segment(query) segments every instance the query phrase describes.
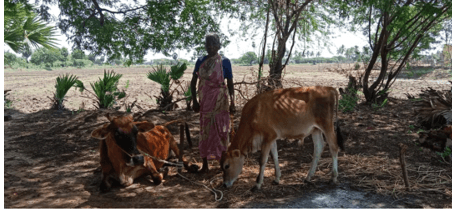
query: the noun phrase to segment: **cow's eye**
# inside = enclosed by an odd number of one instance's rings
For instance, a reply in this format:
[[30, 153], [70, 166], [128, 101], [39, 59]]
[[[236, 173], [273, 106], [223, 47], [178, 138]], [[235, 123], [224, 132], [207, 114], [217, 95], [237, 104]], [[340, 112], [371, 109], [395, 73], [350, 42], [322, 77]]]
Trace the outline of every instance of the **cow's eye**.
[[229, 165], [225, 165], [224, 168], [226, 171], [229, 167]]

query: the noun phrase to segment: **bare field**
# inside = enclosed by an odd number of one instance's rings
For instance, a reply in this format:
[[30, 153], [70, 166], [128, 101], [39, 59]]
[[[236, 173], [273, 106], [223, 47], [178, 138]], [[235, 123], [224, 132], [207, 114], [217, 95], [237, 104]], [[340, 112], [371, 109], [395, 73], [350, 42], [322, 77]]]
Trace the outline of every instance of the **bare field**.
[[[282, 204], [317, 191], [329, 183], [331, 159], [328, 150], [324, 151], [313, 180], [318, 187], [307, 186], [302, 182], [310, 166], [313, 144], [308, 138], [300, 148], [295, 140], [278, 140], [279, 157], [282, 173], [280, 186], [270, 184], [274, 177], [273, 161], [269, 160], [262, 190], [255, 193], [250, 192], [258, 172], [258, 152], [247, 158], [242, 174], [231, 189], [220, 188], [222, 175], [217, 161], [212, 162], [211, 171], [206, 174], [183, 173], [189, 180], [219, 189], [224, 193], [223, 200], [216, 202], [213, 194], [199, 185], [190, 182], [178, 176], [173, 167], [162, 185], [156, 186], [146, 177], [139, 179], [131, 186], [125, 188], [117, 185], [109, 193], [100, 194], [98, 188], [101, 176], [99, 160], [98, 141], [89, 137], [92, 130], [108, 120], [102, 115], [109, 111], [104, 110], [96, 111], [94, 105], [94, 97], [86, 92], [82, 93], [73, 89], [68, 92], [65, 107], [69, 110], [60, 112], [51, 110], [49, 97], [53, 95], [56, 76], [67, 73], [76, 74], [87, 88], [103, 75], [103, 69], [75, 69], [47, 71], [4, 70], [4, 89], [12, 89], [11, 94], [6, 98], [12, 101], [11, 108], [5, 108], [5, 114], [11, 115], [13, 119], [4, 123], [4, 208], [198, 208], [253, 207], [257, 204]], [[397, 204], [406, 207], [423, 207], [452, 208], [452, 166], [441, 162], [434, 152], [416, 147], [417, 133], [410, 129], [410, 125], [416, 125], [413, 108], [410, 101], [406, 100], [405, 93], [418, 94], [422, 88], [451, 89], [446, 80], [451, 80], [450, 70], [436, 69], [413, 75], [416, 80], [403, 79], [396, 82], [391, 91], [389, 104], [378, 111], [360, 104], [355, 113], [339, 113], [340, 125], [346, 138], [345, 151], [339, 154], [339, 181], [365, 193], [391, 196], [385, 203], [386, 207], [393, 207]], [[337, 69], [339, 65], [320, 64], [316, 65], [288, 65], [284, 77], [284, 87], [323, 85], [321, 86], [345, 87], [348, 81], [345, 76], [327, 69]], [[129, 95], [128, 102], [136, 100], [139, 107], [133, 109], [134, 114], [141, 114], [156, 107], [154, 95], [159, 95], [159, 85], [146, 78], [146, 73], [152, 68], [129, 68], [119, 67], [112, 70], [123, 75], [119, 83], [121, 90], [129, 80], [129, 88], [125, 91]], [[181, 102], [178, 110], [171, 112], [149, 112], [141, 118], [159, 124], [183, 117], [188, 118], [194, 146], [185, 153], [192, 162], [201, 165], [198, 148], [199, 115], [185, 111], [185, 105]], [[405, 191], [398, 161], [398, 143], [404, 143], [409, 146], [406, 156], [412, 191]], [[234, 82], [256, 81], [257, 66], [233, 66]], [[236, 85], [243, 95], [237, 92], [238, 112], [234, 118], [234, 126], [239, 126], [241, 108], [248, 98], [252, 97], [255, 89], [254, 85]], [[193, 66], [187, 69], [181, 81], [185, 83], [190, 82]], [[178, 127], [174, 125], [168, 129], [179, 139]], [[346, 64], [340, 68], [347, 68], [353, 66]], [[269, 71], [267, 66], [264, 75]]]

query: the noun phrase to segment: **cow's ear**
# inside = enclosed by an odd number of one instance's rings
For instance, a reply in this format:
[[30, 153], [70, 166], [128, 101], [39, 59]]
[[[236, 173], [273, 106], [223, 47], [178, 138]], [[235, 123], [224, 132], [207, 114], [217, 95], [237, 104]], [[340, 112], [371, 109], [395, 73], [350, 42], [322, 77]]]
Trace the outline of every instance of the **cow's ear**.
[[241, 154], [239, 149], [236, 149], [232, 151], [232, 157], [240, 157], [240, 153]]
[[91, 133], [91, 137], [102, 140], [103, 139], [105, 139], [108, 133], [108, 130], [107, 130], [109, 123], [105, 124], [104, 123], [103, 127], [98, 128]]
[[152, 130], [155, 126], [154, 124], [146, 121], [141, 121], [143, 122], [134, 122], [134, 123], [138, 129], [140, 133], [141, 132], [144, 132]]

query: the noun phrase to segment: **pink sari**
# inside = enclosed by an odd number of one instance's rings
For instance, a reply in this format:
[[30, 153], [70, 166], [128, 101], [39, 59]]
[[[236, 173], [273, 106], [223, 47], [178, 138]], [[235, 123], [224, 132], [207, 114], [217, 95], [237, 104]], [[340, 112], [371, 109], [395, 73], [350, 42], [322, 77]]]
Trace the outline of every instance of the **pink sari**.
[[229, 142], [229, 138], [228, 134], [230, 129], [229, 104], [227, 87], [224, 82], [223, 70], [222, 65], [222, 57], [218, 54], [213, 57], [207, 59], [201, 64], [198, 73], [199, 81], [198, 92], [200, 104], [200, 137], [199, 148], [201, 157], [210, 160], [214, 159], [219, 160], [223, 151], [226, 151]]

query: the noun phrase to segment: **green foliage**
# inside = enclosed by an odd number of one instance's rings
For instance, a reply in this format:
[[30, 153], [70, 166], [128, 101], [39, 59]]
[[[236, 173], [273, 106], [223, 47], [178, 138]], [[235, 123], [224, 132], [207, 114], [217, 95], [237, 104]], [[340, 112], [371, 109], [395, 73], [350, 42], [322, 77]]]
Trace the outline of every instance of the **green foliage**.
[[12, 101], [8, 100], [9, 99], [4, 99], [4, 108], [9, 109], [13, 108], [12, 107]]
[[93, 62], [89, 60], [85, 59], [74, 59], [72, 63], [72, 66], [77, 67], [88, 67], [93, 65]]
[[[96, 108], [112, 108], [116, 101], [125, 97], [127, 94], [123, 91], [119, 91], [117, 87], [119, 82], [119, 80], [122, 76], [122, 74], [118, 74], [113, 71], [104, 71], [104, 76], [101, 80], [101, 78], [93, 84], [94, 83], [90, 83], [96, 97], [97, 101]], [[80, 89], [81, 92], [85, 90], [83, 83], [78, 81], [75, 86]]]
[[451, 156], [452, 152], [451, 148], [447, 147], [446, 146], [443, 152], [437, 152], [436, 151], [437, 155], [441, 156], [442, 159], [445, 160], [445, 158]]
[[357, 70], [359, 70], [360, 66], [360, 65], [357, 61], [354, 65], [354, 69]]
[[170, 71], [168, 73], [166, 69], [163, 65], [158, 65], [155, 67], [153, 67], [153, 70], [147, 73], [147, 78], [151, 80], [160, 84], [161, 86], [161, 93], [159, 97], [157, 97], [157, 103], [161, 109], [167, 110], [171, 110], [172, 108], [168, 106], [172, 103], [173, 95], [172, 97], [173, 92], [170, 92], [170, 83], [171, 79], [176, 82], [181, 77], [188, 66], [184, 63], [180, 63], [170, 67]]
[[68, 59], [69, 53], [67, 48], [63, 47], [64, 48], [59, 49], [61, 56], [61, 61], [66, 61]]
[[381, 108], [382, 108], [387, 104], [388, 100], [386, 97], [381, 104], [376, 103], [372, 103], [371, 106], [373, 109], [377, 110]]
[[163, 92], [169, 92], [170, 80], [169, 73], [167, 73], [166, 68], [162, 65], [158, 65], [155, 67], [153, 67], [153, 70], [147, 73], [147, 78], [151, 80], [160, 84]]
[[[57, 77], [55, 85], [56, 91], [54, 95], [53, 102], [53, 108], [56, 109], [60, 110], [64, 109], [63, 103], [65, 95], [66, 95], [70, 88], [77, 84], [81, 83], [75, 75], [73, 75], [65, 74], [65, 75]], [[76, 84], [77, 80], [79, 82]]]
[[54, 48], [56, 44], [55, 41], [56, 30], [52, 26], [48, 26], [32, 11], [33, 7], [30, 5], [17, 2], [5, 1], [4, 22], [4, 43], [8, 45], [14, 52], [18, 53], [30, 46], [37, 48], [41, 46], [47, 48]]
[[17, 58], [15, 54], [8, 52], [4, 52], [4, 63], [11, 66], [13, 64], [16, 62]]
[[[350, 21], [350, 28], [355, 31], [363, 31], [365, 36], [369, 38], [369, 47], [373, 52], [361, 57], [361, 58], [370, 61], [366, 71], [365, 75], [369, 75], [375, 65], [374, 61], [381, 61], [382, 66], [378, 78], [383, 78], [386, 80], [378, 80], [368, 84], [369, 77], [364, 77], [363, 88], [365, 97], [367, 102], [371, 103], [380, 98], [388, 97], [377, 94], [379, 91], [390, 88], [410, 56], [417, 57], [421, 51], [431, 49], [431, 44], [435, 43], [439, 35], [441, 24], [444, 20], [449, 20], [452, 16], [452, 1], [448, 0], [440, 1], [400, 1], [396, 2], [375, 0], [363, 1], [350, 1], [334, 0], [330, 2], [332, 7], [337, 9], [339, 16], [345, 20]], [[350, 50], [349, 55], [354, 54]], [[391, 60], [394, 62], [389, 65]]]
[[193, 99], [192, 98], [191, 88], [192, 87], [188, 86], [188, 90], [184, 92], [184, 96], [187, 98], [186, 101], [189, 102]]
[[187, 67], [186, 63], [181, 63], [171, 66], [171, 72], [170, 70], [169, 74], [172, 80], [177, 80], [181, 78], [183, 76], [184, 72], [187, 68]]
[[246, 52], [243, 56], [239, 58], [241, 62], [242, 63], [251, 65], [254, 63], [252, 62], [257, 62], [258, 60], [256, 53], [252, 52]]
[[74, 50], [71, 55], [73, 59], [78, 59], [82, 60], [85, 59], [85, 54], [82, 50], [78, 49], [74, 49]]
[[349, 94], [345, 94], [341, 96], [343, 97], [339, 100], [339, 109], [343, 111], [345, 113], [354, 111], [355, 108], [359, 99], [357, 90], [351, 89], [350, 90]]
[[62, 56], [59, 50], [60, 49], [51, 49], [41, 48], [37, 50], [31, 55], [31, 57], [30, 62], [36, 65], [46, 64], [50, 64], [47, 66], [53, 67], [53, 63], [57, 61], [61, 61], [62, 60]]
[[[183, 1], [158, 1], [152, 0], [138, 1], [128, 4], [114, 0], [97, 1], [94, 5], [92, 1], [52, 0], [46, 0], [44, 3], [58, 5], [60, 13], [57, 19], [57, 24], [61, 31], [68, 36], [70, 41], [74, 43], [77, 48], [91, 52], [96, 55], [106, 54], [109, 58], [118, 58], [122, 55], [133, 63], [137, 63], [145, 57], [144, 52], [151, 50], [157, 53], [161, 52], [167, 56], [176, 49], [192, 49], [197, 46], [202, 47], [204, 36], [210, 32], [220, 32], [219, 21], [223, 12], [239, 13], [241, 3], [230, 1], [195, 1], [191, 0]], [[223, 44], [227, 44], [224, 34], [220, 34], [223, 39]]]

